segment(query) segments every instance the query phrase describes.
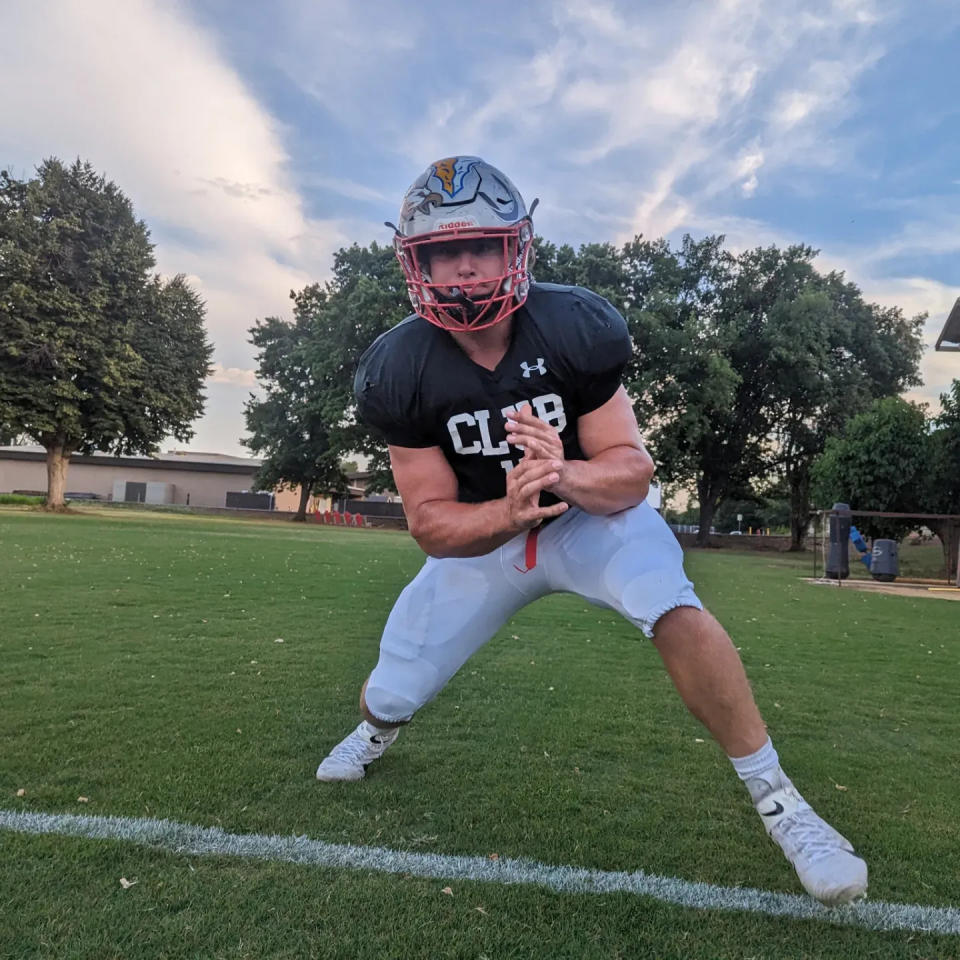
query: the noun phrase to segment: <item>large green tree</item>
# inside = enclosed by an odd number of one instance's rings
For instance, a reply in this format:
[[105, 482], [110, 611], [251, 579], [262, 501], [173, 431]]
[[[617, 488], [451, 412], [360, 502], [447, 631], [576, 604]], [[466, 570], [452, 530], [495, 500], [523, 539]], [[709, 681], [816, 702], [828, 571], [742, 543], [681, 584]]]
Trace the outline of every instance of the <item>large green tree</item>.
[[618, 251], [609, 245], [588, 245], [577, 251], [542, 243], [536, 271], [540, 279], [546, 262], [548, 279], [593, 285], [625, 313], [636, 348], [625, 378], [663, 481], [692, 487], [700, 507], [700, 540], [706, 542], [717, 509], [724, 500], [739, 497], [770, 474], [777, 419], [784, 404], [774, 405], [775, 387], [770, 374], [775, 359], [789, 357], [786, 331], [797, 322], [786, 310], [817, 277], [810, 263], [815, 252], [805, 247], [758, 249], [737, 257], [724, 250], [721, 235], [696, 241], [687, 236], [675, 250], [664, 240], [649, 241], [638, 237]]
[[724, 458], [718, 457], [716, 438], [721, 424], [733, 421], [744, 428], [748, 424], [734, 412], [740, 378], [730, 359], [731, 330], [721, 322], [722, 294], [732, 281], [734, 259], [722, 249], [722, 237], [709, 237], [697, 242], [686, 236], [675, 252], [664, 239], [651, 241], [638, 237], [618, 250], [611, 244], [587, 244], [577, 250], [538, 239], [535, 273], [537, 280], [588, 286], [605, 296], [625, 315], [636, 349], [624, 377], [642, 429], [656, 461], [658, 481], [679, 486], [695, 486], [700, 505], [702, 538], [707, 538], [713, 511], [724, 496], [745, 486], [756, 472], [755, 457], [740, 438], [727, 438], [737, 448]]
[[313, 284], [298, 294], [302, 308], [310, 317], [309, 363], [313, 373], [315, 396], [329, 429], [332, 449], [343, 459], [354, 452], [369, 456], [368, 468], [372, 473], [368, 490], [384, 489], [392, 484], [384, 442], [354, 416], [354, 378], [361, 355], [376, 338], [412, 312], [403, 276], [391, 246], [374, 243], [367, 247], [352, 246], [338, 251], [334, 258], [333, 277], [322, 287]]
[[611, 243], [596, 243], [584, 244], [577, 250], [566, 244], [558, 246], [538, 236], [534, 240], [533, 273], [539, 282], [555, 283], [587, 287], [619, 306], [625, 294], [626, 277], [621, 252]]
[[838, 274], [820, 275], [812, 265], [817, 252], [807, 246], [757, 248], [734, 256], [724, 250], [722, 236], [695, 241], [686, 236], [677, 251], [660, 241], [635, 240], [620, 251], [623, 273], [620, 303], [626, 314], [636, 348], [628, 379], [641, 422], [647, 426], [661, 475], [669, 481], [692, 484], [700, 507], [700, 542], [705, 543], [718, 505], [743, 491], [782, 477], [791, 503], [792, 546], [801, 547], [809, 513], [809, 467], [831, 435], [875, 397], [896, 393], [917, 381], [922, 316], [907, 321], [901, 311], [864, 304], [859, 290]]
[[122, 454], [152, 452], [168, 434], [185, 441], [192, 435], [191, 423], [203, 412], [203, 383], [208, 374], [211, 349], [204, 332], [204, 305], [181, 275], [165, 282], [151, 274], [155, 263], [148, 232], [119, 188], [79, 160], [69, 166], [50, 158], [39, 167], [35, 179], [20, 180], [0, 171], [0, 423], [29, 436], [47, 448], [48, 508], [62, 508], [70, 455], [100, 449]]
[[251, 341], [258, 349], [258, 378], [266, 395], [260, 399], [253, 394], [245, 406], [246, 425], [250, 436], [241, 441], [255, 453], [265, 458], [255, 480], [256, 489], [270, 489], [281, 487], [300, 488], [300, 500], [294, 520], [305, 521], [307, 503], [312, 494], [342, 491], [346, 485], [338, 452], [331, 447], [328, 423], [310, 358], [314, 306], [325, 301], [324, 291], [311, 291], [311, 295], [291, 293], [294, 304], [294, 320], [289, 322], [273, 317], [257, 323], [250, 331]]
[[628, 387], [664, 481], [692, 485], [700, 510], [698, 542], [706, 543], [719, 502], [742, 491], [763, 472], [769, 426], [757, 369], [763, 355], [763, 341], [750, 331], [752, 316], [737, 288], [736, 259], [722, 248], [723, 237], [708, 237], [698, 241], [686, 236], [675, 252], [665, 241], [633, 240], [622, 252], [627, 277], [622, 300], [635, 346], [634, 358], [627, 372]]
[[[953, 381], [948, 391], [940, 395], [941, 413], [932, 421], [928, 447], [928, 466], [922, 501], [923, 510], [930, 513], [951, 515], [960, 518], [960, 378]], [[951, 578], [956, 577], [960, 551], [960, 519], [942, 520], [926, 522], [940, 537], [943, 546], [948, 574]]]
[[252, 342], [260, 348], [258, 377], [267, 390], [265, 399], [252, 398], [246, 406], [247, 427], [252, 436], [243, 442], [267, 458], [257, 480], [261, 485], [301, 485], [301, 517], [310, 493], [345, 489], [346, 483], [342, 465], [350, 454], [361, 453], [370, 457], [371, 489], [386, 488], [391, 482], [384, 444], [354, 417], [354, 378], [359, 358], [376, 337], [411, 313], [405, 283], [392, 247], [372, 243], [369, 247], [351, 246], [335, 253], [332, 278], [325, 284], [313, 283], [292, 294], [295, 315], [292, 324], [273, 317], [251, 328]]
[[[824, 453], [814, 464], [812, 471], [812, 487], [816, 503], [826, 510], [835, 502], [845, 502], [854, 510], [902, 513], [918, 513], [924, 511], [924, 494], [929, 467], [929, 433], [925, 410], [898, 397], [886, 397], [873, 402], [867, 410], [853, 417], [846, 425], [842, 434], [827, 440]], [[857, 526], [865, 536], [897, 539], [918, 526], [920, 522], [896, 518], [857, 517]]]
[[[625, 315], [636, 348], [624, 377], [643, 430], [658, 464], [658, 480], [693, 489], [700, 506], [700, 536], [705, 542], [718, 505], [782, 481], [791, 503], [794, 543], [801, 543], [809, 511], [809, 467], [828, 437], [875, 396], [891, 393], [914, 381], [919, 348], [919, 318], [907, 322], [899, 311], [865, 305], [858, 290], [838, 275], [820, 276], [812, 265], [816, 252], [805, 246], [761, 248], [735, 256], [724, 249], [721, 235], [696, 241], [687, 236], [675, 250], [665, 241], [636, 238], [619, 249], [611, 244], [559, 245], [536, 237], [534, 275], [538, 281], [585, 285], [606, 297]], [[355, 450], [371, 455], [378, 487], [389, 480], [381, 441], [352, 418], [352, 381], [359, 356], [374, 337], [409, 313], [403, 279], [390, 248], [375, 244], [338, 251], [331, 282], [307, 287], [299, 295], [314, 319], [311, 327], [313, 386], [321, 397], [332, 447], [343, 455]]]
[[931, 434], [930, 465], [924, 500], [931, 512], [936, 512], [960, 515], [960, 379], [955, 379], [946, 393], [940, 395], [941, 412], [933, 421], [933, 430]]
[[824, 509], [836, 501], [849, 503], [853, 509], [926, 515], [924, 519], [858, 518], [857, 525], [866, 536], [898, 538], [925, 525], [939, 535], [944, 553], [945, 568], [951, 578], [956, 575], [958, 542], [960, 531], [960, 518], [960, 380], [955, 380], [947, 393], [941, 395], [941, 415], [928, 420], [924, 409], [893, 396], [876, 401], [866, 411], [851, 419], [841, 436], [828, 440], [824, 454], [816, 462], [812, 471], [814, 495]]
[[885, 308], [865, 303], [858, 288], [837, 272], [823, 276], [812, 272], [802, 291], [773, 305], [768, 314], [771, 350], [767, 372], [771, 383], [771, 405], [774, 447], [771, 466], [785, 481], [790, 496], [792, 549], [801, 549], [810, 515], [810, 472], [814, 461], [822, 452], [829, 437], [836, 435], [851, 417], [867, 408], [874, 398], [894, 395], [917, 383], [923, 315], [907, 319], [898, 307]]

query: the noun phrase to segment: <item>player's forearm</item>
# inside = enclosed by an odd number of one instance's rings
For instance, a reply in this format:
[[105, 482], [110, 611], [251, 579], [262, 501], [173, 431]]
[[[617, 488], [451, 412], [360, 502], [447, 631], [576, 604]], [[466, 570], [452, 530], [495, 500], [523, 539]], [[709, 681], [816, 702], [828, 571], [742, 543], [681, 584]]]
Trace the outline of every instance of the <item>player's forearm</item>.
[[409, 532], [428, 555], [440, 558], [481, 556], [492, 551], [518, 534], [522, 530], [511, 527], [504, 498], [481, 503], [473, 504], [442, 500], [428, 501], [419, 505], [413, 516], [408, 518]]
[[604, 451], [589, 460], [573, 460], [565, 462], [563, 476], [560, 483], [551, 488], [558, 497], [590, 514], [607, 515], [635, 506], [647, 498], [654, 465], [645, 450], [629, 446], [619, 446]]

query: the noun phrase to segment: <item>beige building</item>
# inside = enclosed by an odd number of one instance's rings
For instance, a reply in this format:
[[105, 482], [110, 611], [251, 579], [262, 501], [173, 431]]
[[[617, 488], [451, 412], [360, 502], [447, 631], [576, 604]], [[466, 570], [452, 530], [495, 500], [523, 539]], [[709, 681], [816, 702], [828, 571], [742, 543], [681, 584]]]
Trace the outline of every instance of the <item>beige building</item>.
[[399, 503], [401, 499], [398, 493], [391, 488], [368, 497], [366, 493], [366, 487], [374, 473], [367, 470], [358, 470], [347, 474], [347, 497], [352, 500], [369, 500], [392, 503]]
[[[238, 507], [251, 506], [270, 509], [270, 494], [249, 495], [261, 460], [186, 451], [171, 451], [152, 457], [115, 456], [99, 453], [87, 456], [73, 455], [67, 475], [67, 494], [86, 495], [105, 500], [187, 505], [201, 507]], [[38, 446], [0, 447], [0, 493], [21, 492], [45, 493], [47, 486], [45, 449]], [[299, 491], [273, 492], [273, 510], [296, 511], [299, 500]]]
[[[199, 507], [250, 507], [270, 509], [269, 494], [251, 494], [254, 478], [262, 462], [258, 459], [189, 451], [169, 451], [152, 457], [120, 456], [98, 453], [88, 456], [75, 455], [71, 458], [67, 478], [67, 493], [102, 500], [187, 505]], [[0, 493], [18, 492], [44, 494], [47, 488], [46, 453], [42, 446], [0, 446]], [[371, 473], [360, 471], [348, 474], [348, 497], [312, 496], [308, 504], [308, 512], [329, 510], [350, 500], [366, 500], [365, 487]], [[300, 489], [272, 491], [272, 510], [294, 513], [299, 508]], [[400, 500], [395, 491], [391, 490], [372, 498], [393, 503]]]

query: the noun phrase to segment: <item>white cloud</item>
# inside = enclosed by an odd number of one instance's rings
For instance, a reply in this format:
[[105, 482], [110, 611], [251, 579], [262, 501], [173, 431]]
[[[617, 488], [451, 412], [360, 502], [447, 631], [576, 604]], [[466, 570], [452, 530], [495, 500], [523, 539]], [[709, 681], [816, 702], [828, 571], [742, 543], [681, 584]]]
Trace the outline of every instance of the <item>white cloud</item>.
[[50, 4], [20, 4], [4, 9], [0, 47], [0, 87], [17, 93], [0, 100], [0, 158], [27, 173], [45, 156], [82, 157], [118, 183], [153, 230], [159, 269], [166, 274], [188, 272], [206, 301], [208, 324], [220, 369], [247, 369], [253, 356], [246, 332], [256, 318], [289, 311], [288, 291], [328, 274], [332, 251], [348, 240], [345, 224], [310, 219], [292, 183], [280, 129], [222, 57], [212, 39], [191, 21], [180, 4], [127, 0], [120, 4], [63, 0]]
[[[861, 255], [864, 259], [877, 264], [907, 255], [935, 255], [951, 254], [960, 251], [960, 208], [954, 211], [944, 210], [932, 214], [925, 220], [912, 220], [902, 225], [889, 237], [863, 251]], [[957, 207], [955, 200], [953, 206]]]
[[228, 368], [219, 363], [214, 363], [208, 380], [214, 383], [227, 384], [251, 388], [255, 388], [259, 386], [255, 369], [245, 369], [233, 367]]
[[[881, 47], [867, 35], [855, 41], [842, 41], [837, 18], [844, 14], [843, 4], [822, 21], [811, 18], [798, 21], [786, 6], [769, 3], [703, 18], [685, 46], [687, 59], [698, 66], [693, 75], [681, 73], [679, 62], [671, 64], [676, 95], [700, 108], [681, 116], [673, 137], [664, 139], [656, 185], [637, 205], [635, 231], [652, 232], [643, 219], [660, 208], [701, 211], [736, 183], [748, 198], [758, 190], [761, 166], [770, 172], [805, 161], [816, 151], [836, 162], [837, 150], [828, 146], [834, 128], [853, 107], [851, 91], [855, 80], [880, 56]], [[810, 61], [810, 52], [817, 49], [836, 50], [835, 57]], [[854, 10], [845, 13], [860, 22]], [[773, 101], [774, 106], [766, 111], [763, 104]]]
[[[903, 394], [911, 400], [928, 404], [933, 412], [939, 411], [939, 395], [947, 390], [952, 380], [960, 378], [960, 354], [934, 351], [934, 346], [949, 313], [960, 294], [960, 285], [946, 284], [928, 277], [887, 275], [878, 272], [872, 251], [837, 246], [821, 250], [814, 263], [820, 272], [839, 271], [859, 287], [865, 300], [886, 307], [899, 307], [908, 318], [927, 313], [922, 335], [924, 350], [918, 368], [923, 384]], [[695, 235], [722, 234], [725, 238], [725, 247], [734, 252], [765, 246], [785, 247], [803, 242], [803, 238], [756, 220], [731, 216], [706, 216], [692, 214], [683, 226]]]
[[270, 31], [257, 46], [257, 55], [292, 80], [348, 128], [368, 130], [375, 125], [382, 126], [384, 135], [388, 135], [389, 113], [403, 93], [412, 67], [422, 66], [442, 74], [443, 66], [432, 57], [441, 27], [412, 5], [370, 1], [362, 5], [349, 0], [325, 0], [321, 4], [299, 0], [276, 0], [271, 6]]
[[395, 199], [372, 187], [343, 178], [324, 176], [309, 175], [300, 178], [299, 182], [301, 187], [316, 187], [327, 190], [344, 197], [361, 201], [393, 204]]
[[[795, 88], [783, 91], [778, 98], [770, 117], [771, 126], [778, 135], [802, 124], [817, 119], [823, 120], [828, 129], [834, 127], [852, 109], [851, 92], [856, 79], [876, 63], [883, 51], [872, 45], [862, 49], [844, 49], [838, 44], [833, 52], [834, 58], [814, 60], [797, 76]], [[855, 18], [855, 23], [872, 25], [875, 21], [863, 21]], [[828, 24], [825, 29], [832, 30], [832, 25]]]
[[787, 129], [791, 128], [807, 118], [819, 105], [819, 97], [811, 91], [788, 91], [780, 99], [774, 113], [774, 122], [779, 127]]
[[876, 29], [884, 21], [873, 4], [848, 0], [814, 0], [804, 12], [780, 0], [674, 5], [653, 16], [646, 7], [570, 1], [540, 8], [551, 26], [530, 49], [487, 50], [482, 70], [441, 87], [427, 102], [400, 146], [418, 168], [434, 156], [456, 151], [484, 153], [496, 143], [497, 158], [523, 190], [525, 177], [538, 183], [537, 192], [567, 194], [563, 207], [570, 207], [571, 186], [580, 203], [617, 218], [629, 209], [631, 221], [615, 239], [623, 240], [637, 233], [653, 236], [681, 228], [708, 214], [725, 197], [753, 197], [775, 173], [800, 166], [838, 169], [851, 164], [852, 146], [835, 131], [856, 105], [855, 86], [885, 50]]
[[[187, 273], [206, 300], [217, 365], [204, 431], [220, 439], [239, 433], [239, 398], [250, 385], [253, 361], [247, 330], [257, 318], [290, 313], [289, 291], [327, 275], [335, 248], [385, 235], [379, 223], [313, 218], [298, 191], [308, 189], [396, 211], [402, 190], [431, 159], [457, 151], [486, 155], [509, 174], [529, 200], [542, 196], [537, 226], [556, 241], [615, 240], [689, 232], [724, 232], [732, 248], [814, 239], [744, 214], [762, 208], [773, 190], [813, 184], [810, 202], [829, 203], [818, 176], [853, 171], [859, 145], [843, 124], [857, 108], [860, 84], [897, 39], [890, 15], [903, 0], [810, 0], [799, 9], [787, 0], [706, 0], [670, 5], [535, 0], [501, 38], [495, 16], [480, 21], [463, 5], [357, 5], [349, 0], [278, 0], [254, 31], [239, 18], [201, 30], [184, 1], [130, 0], [116, 4], [55, 0], [45, 4], [7, 4], [0, 34], [0, 83], [17, 94], [0, 99], [0, 160], [26, 171], [46, 155], [83, 156], [118, 182], [155, 232], [159, 270]], [[941, 310], [956, 288], [921, 277], [897, 277], [896, 257], [957, 252], [960, 227], [955, 200], [909, 210], [907, 222], [870, 248], [828, 242], [823, 261], [841, 266], [872, 298], [902, 305], [909, 312]], [[287, 147], [299, 133], [271, 116], [224, 54], [224, 46], [251, 77], [264, 67], [293, 80], [344, 143], [311, 141], [292, 176]], [[956, 356], [926, 356], [924, 370], [930, 384], [940, 384]], [[440, 40], [458, 53], [449, 63], [430, 58]], [[924, 24], [904, 14], [898, 26], [924, 34]]]
[[564, 17], [572, 24], [578, 24], [598, 34], [602, 37], [617, 38], [622, 36], [623, 22], [614, 9], [610, 4], [597, 2], [591, 3], [572, 2], [568, 1], [561, 6]]
[[[319, 258], [345, 239], [338, 223], [310, 221], [286, 171], [287, 157], [276, 125], [217, 54], [214, 44], [174, 6], [131, 0], [119, 6], [64, 0], [52, 16], [49, 8], [21, 6], [5, 15], [4, 57], [0, 58], [0, 78], [8, 89], [18, 88], [19, 96], [3, 98], [3, 153], [14, 151], [25, 166], [51, 154], [85, 157], [119, 184], [161, 239], [157, 251], [161, 267], [168, 272], [187, 270], [208, 284], [230, 280], [227, 264], [233, 262], [233, 278], [282, 310], [288, 286], [304, 280]], [[220, 318], [221, 333], [240, 332], [252, 316]], [[188, 245], [162, 240], [169, 229], [192, 238]], [[206, 271], [208, 261], [220, 269]], [[43, 43], [29, 42], [42, 35]]]
[[755, 147], [744, 154], [739, 160], [737, 172], [738, 178], [744, 178], [741, 183], [741, 190], [745, 196], [753, 196], [760, 182], [756, 172], [763, 166], [764, 158], [763, 151]]
[[[4, 98], [4, 129], [15, 133], [19, 151], [34, 160], [50, 152], [87, 158], [128, 191], [138, 212], [174, 223], [199, 235], [238, 246], [251, 239], [285, 247], [290, 236], [303, 232], [304, 217], [299, 199], [290, 187], [284, 169], [287, 158], [275, 124], [250, 95], [236, 74], [220, 59], [212, 42], [173, 6], [139, 0], [113, 5], [66, 0], [57, 4], [55, 17], [44, 6], [15, 8], [13, 22], [5, 21], [6, 49], [2, 70], [9, 86], [25, 74], [32, 78], [29, 84], [18, 84], [19, 97]], [[42, 35], [44, 43], [28, 42]]]
[[930, 314], [924, 326], [923, 337], [925, 348], [919, 369], [924, 385], [909, 392], [908, 398], [928, 403], [934, 412], [939, 410], [939, 395], [947, 390], [952, 380], [960, 378], [960, 354], [934, 351], [934, 347], [950, 310], [960, 295], [960, 285], [949, 285], [924, 277], [903, 277], [866, 278], [859, 282], [868, 300], [888, 306], [900, 306], [909, 317], [922, 313]]

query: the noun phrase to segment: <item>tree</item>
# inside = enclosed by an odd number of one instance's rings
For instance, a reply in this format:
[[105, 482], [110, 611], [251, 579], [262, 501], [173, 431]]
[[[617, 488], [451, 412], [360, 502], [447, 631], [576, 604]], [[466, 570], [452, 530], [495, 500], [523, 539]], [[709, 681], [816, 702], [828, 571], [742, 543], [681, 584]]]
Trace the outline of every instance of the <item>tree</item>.
[[29, 442], [29, 438], [24, 433], [17, 433], [15, 428], [10, 425], [0, 425], [0, 446], [16, 446], [23, 445]]
[[376, 338], [411, 312], [405, 282], [392, 248], [373, 243], [368, 247], [351, 246], [335, 253], [332, 279], [326, 284], [313, 283], [290, 295], [294, 302], [294, 322], [271, 318], [251, 328], [252, 342], [260, 348], [258, 376], [268, 393], [262, 401], [253, 396], [244, 409], [251, 437], [243, 443], [266, 457], [256, 482], [261, 486], [301, 486], [301, 499], [296, 519], [303, 519], [310, 493], [346, 490], [346, 471], [350, 454], [363, 453], [371, 456], [370, 490], [388, 487], [392, 481], [384, 443], [354, 417], [354, 376], [361, 355]]
[[[866, 411], [855, 416], [848, 422], [842, 435], [828, 440], [823, 454], [815, 463], [811, 472], [815, 501], [824, 509], [836, 502], [848, 503], [853, 510], [906, 513], [923, 513], [929, 450], [927, 420], [923, 409], [898, 397], [887, 397], [873, 402]], [[918, 526], [918, 522], [894, 518], [857, 518], [857, 526], [865, 536], [897, 539]]]
[[734, 257], [722, 249], [723, 237], [708, 237], [698, 243], [685, 236], [679, 250], [672, 252], [663, 240], [652, 243], [637, 239], [622, 250], [625, 278], [622, 298], [636, 349], [629, 382], [642, 423], [651, 424], [649, 437], [662, 474], [667, 480], [694, 482], [700, 507], [699, 542], [705, 544], [719, 504], [752, 485], [783, 477], [790, 497], [792, 548], [801, 548], [809, 516], [809, 467], [829, 437], [875, 397], [893, 394], [916, 382], [923, 316], [907, 320], [897, 308], [884, 309], [864, 303], [858, 289], [839, 274], [819, 275], [812, 265], [817, 252], [807, 246], [757, 248]]
[[607, 243], [584, 244], [576, 251], [568, 244], [557, 246], [537, 236], [535, 240], [532, 272], [537, 281], [587, 287], [617, 305], [622, 305], [625, 289], [625, 276], [622, 256], [613, 244]]
[[244, 410], [249, 437], [241, 442], [265, 459], [255, 479], [256, 489], [273, 489], [279, 486], [300, 487], [300, 500], [294, 520], [305, 521], [308, 499], [312, 494], [344, 490], [346, 484], [337, 452], [331, 448], [328, 425], [310, 365], [310, 337], [313, 317], [311, 311], [314, 300], [291, 292], [295, 305], [293, 323], [272, 317], [251, 327], [251, 341], [258, 349], [258, 378], [266, 393], [264, 400], [252, 395]]
[[[801, 547], [809, 514], [809, 468], [828, 437], [874, 397], [893, 393], [916, 381], [921, 317], [906, 321], [899, 310], [864, 305], [858, 289], [836, 273], [823, 277], [811, 266], [817, 252], [806, 246], [760, 248], [735, 256], [723, 249], [723, 236], [684, 240], [676, 251], [664, 240], [648, 241], [639, 236], [619, 249], [612, 244], [556, 245], [536, 236], [534, 274], [538, 281], [587, 286], [609, 299], [625, 316], [636, 347], [624, 377], [642, 429], [658, 465], [658, 480], [691, 489], [699, 504], [700, 541], [705, 544], [719, 504], [783, 479], [790, 500], [793, 544]], [[332, 446], [345, 455], [354, 451], [372, 455], [373, 490], [389, 482], [383, 443], [352, 418], [353, 376], [359, 356], [374, 337], [409, 313], [403, 280], [390, 249], [372, 244], [370, 248], [351, 247], [336, 254], [333, 280], [324, 287], [306, 287], [300, 296], [312, 302], [315, 388], [322, 390]]]
[[[726, 498], [719, 506], [715, 515], [715, 525], [718, 531], [725, 533], [738, 528], [745, 532], [749, 528], [768, 528], [779, 531], [790, 526], [790, 502], [786, 495], [785, 485], [781, 483], [755, 493], [751, 490], [745, 492], [746, 496]], [[742, 521], [737, 520], [738, 515], [742, 516]]]
[[947, 393], [940, 394], [941, 412], [933, 421], [929, 478], [925, 500], [931, 512], [960, 514], [960, 379], [954, 379]]
[[[586, 245], [577, 252], [540, 241], [535, 271], [538, 278], [591, 286], [612, 301], [625, 315], [636, 349], [624, 377], [644, 433], [658, 464], [658, 476], [663, 482], [694, 486], [699, 508], [699, 543], [706, 544], [717, 506], [766, 471], [770, 427], [769, 386], [762, 376], [768, 348], [762, 335], [762, 306], [767, 293], [752, 274], [776, 274], [776, 248], [756, 253], [757, 265], [737, 259], [722, 249], [723, 237], [715, 236], [695, 241], [687, 235], [676, 252], [664, 240], [648, 241], [639, 236], [618, 251], [610, 245]], [[809, 256], [803, 247], [780, 258], [790, 264]]]
[[772, 388], [774, 454], [771, 468], [785, 480], [790, 500], [791, 549], [802, 549], [810, 514], [810, 473], [813, 462], [823, 450], [828, 438], [840, 432], [849, 418], [866, 409], [873, 399], [897, 394], [907, 387], [919, 383], [917, 372], [921, 350], [922, 315], [908, 320], [898, 308], [883, 308], [865, 303], [858, 288], [837, 272], [822, 276], [814, 273], [796, 296], [780, 300], [769, 311], [771, 354], [768, 370]]
[[[922, 501], [923, 511], [932, 513], [960, 515], [960, 379], [953, 381], [947, 393], [940, 394], [941, 412], [932, 422], [933, 429], [929, 436], [928, 453], [928, 466]], [[937, 533], [942, 543], [948, 578], [953, 578], [956, 574], [958, 559], [958, 540], [960, 536], [960, 521], [930, 520], [926, 524]]]
[[[824, 508], [836, 501], [847, 502], [854, 509], [921, 514], [960, 515], [960, 380], [954, 380], [949, 391], [941, 396], [941, 414], [930, 420], [923, 409], [894, 396], [875, 401], [867, 411], [852, 419], [841, 437], [830, 440], [822, 457], [813, 465], [814, 494]], [[866, 536], [899, 539], [907, 532], [925, 525], [935, 532], [941, 540], [948, 577], [955, 577], [957, 561], [956, 553], [960, 522], [944, 519], [859, 518], [856, 524]]]
[[666, 242], [637, 239], [623, 248], [626, 282], [622, 297], [636, 351], [625, 377], [640, 420], [658, 463], [658, 472], [666, 482], [693, 483], [700, 510], [698, 543], [706, 545], [718, 503], [761, 474], [768, 423], [764, 417], [763, 392], [757, 388], [757, 359], [750, 353], [762, 343], [744, 333], [749, 316], [732, 294], [736, 279], [736, 259], [722, 249], [723, 237], [709, 237], [697, 242], [686, 236], [678, 251], [671, 251]]
[[[733, 404], [738, 377], [724, 354], [723, 332], [716, 324], [715, 308], [721, 288], [728, 281], [732, 258], [722, 250], [722, 238], [713, 237], [697, 242], [686, 236], [679, 251], [673, 252], [664, 240], [648, 241], [639, 236], [619, 250], [610, 244], [586, 244], [576, 251], [568, 245], [557, 246], [537, 237], [534, 273], [537, 280], [587, 286], [609, 299], [625, 316], [636, 348], [624, 378], [642, 429], [656, 461], [658, 481], [686, 486], [694, 482], [700, 505], [700, 528], [705, 542], [718, 499], [702, 469], [712, 459], [707, 448], [715, 424]], [[731, 486], [749, 478], [749, 466], [741, 456]]]
[[203, 411], [202, 385], [208, 374], [211, 351], [203, 328], [204, 306], [181, 275], [166, 283], [150, 273], [155, 262], [148, 232], [119, 188], [79, 160], [68, 167], [53, 158], [39, 166], [37, 178], [24, 182], [0, 171], [0, 421], [40, 442], [47, 449], [49, 509], [62, 509], [70, 455], [104, 449], [120, 454], [151, 453], [167, 434], [187, 441], [193, 434], [190, 425]]
[[354, 378], [360, 357], [376, 338], [412, 312], [403, 275], [392, 248], [374, 243], [368, 247], [350, 246], [335, 253], [332, 279], [324, 286], [310, 285], [297, 294], [298, 307], [309, 320], [309, 340], [305, 347], [313, 382], [312, 388], [316, 404], [327, 426], [332, 451], [340, 460], [356, 452], [370, 456], [368, 491], [388, 488], [392, 482], [384, 441], [354, 417]]
[[668, 523], [675, 524], [693, 525], [697, 523], [699, 516], [699, 507], [694, 503], [689, 503], [682, 511], [676, 508], [668, 507], [663, 511], [663, 517]]

